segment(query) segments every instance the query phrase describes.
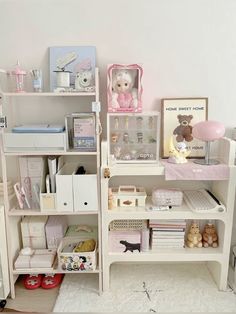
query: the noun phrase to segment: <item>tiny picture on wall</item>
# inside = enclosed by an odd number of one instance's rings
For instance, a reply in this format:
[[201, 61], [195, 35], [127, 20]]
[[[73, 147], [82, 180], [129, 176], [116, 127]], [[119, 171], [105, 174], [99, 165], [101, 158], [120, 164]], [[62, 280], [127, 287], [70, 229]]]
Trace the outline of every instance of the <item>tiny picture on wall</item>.
[[95, 78], [96, 56], [96, 48], [93, 46], [65, 46], [63, 47], [49, 47], [49, 60], [50, 82], [50, 91], [59, 92], [95, 92]]
[[161, 144], [162, 158], [166, 158], [169, 157], [169, 147], [172, 140], [176, 147], [179, 142], [184, 142], [189, 150], [191, 150], [190, 158], [199, 158], [205, 156], [205, 146], [204, 142], [198, 140], [193, 138], [192, 133], [192, 128], [196, 123], [207, 120], [208, 110], [208, 98], [169, 98], [167, 99], [162, 99], [162, 125], [161, 129], [162, 133]]

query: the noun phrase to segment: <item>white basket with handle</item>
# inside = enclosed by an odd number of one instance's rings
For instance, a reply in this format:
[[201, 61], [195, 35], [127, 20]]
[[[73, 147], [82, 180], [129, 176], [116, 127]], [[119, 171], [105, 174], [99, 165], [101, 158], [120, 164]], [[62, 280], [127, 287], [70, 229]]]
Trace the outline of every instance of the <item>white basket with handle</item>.
[[142, 187], [138, 187], [131, 185], [120, 185], [118, 189], [116, 188], [112, 188], [112, 191], [113, 197], [118, 206], [123, 207], [145, 206], [145, 202], [147, 195], [145, 189]]

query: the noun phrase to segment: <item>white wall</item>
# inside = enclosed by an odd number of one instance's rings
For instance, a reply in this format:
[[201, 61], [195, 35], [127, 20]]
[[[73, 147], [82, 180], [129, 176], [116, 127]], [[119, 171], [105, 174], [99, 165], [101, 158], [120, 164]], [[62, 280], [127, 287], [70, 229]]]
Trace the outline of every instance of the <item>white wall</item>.
[[129, 63], [138, 62], [144, 65], [144, 107], [154, 109], [160, 109], [160, 99], [166, 97], [184, 97], [205, 96], [209, 97], [209, 118], [222, 121], [227, 128], [227, 135], [231, 137], [231, 128], [236, 126], [236, 95], [235, 91], [236, 79], [236, 0], [121, 0], [117, 1], [111, 0], [0, 0], [0, 68], [11, 68], [18, 58], [24, 68], [40, 67], [44, 70], [44, 81], [48, 84], [48, 50], [48, 46], [65, 45], [95, 45], [97, 49], [97, 62], [101, 72], [101, 80], [102, 100], [104, 107], [103, 116], [105, 121], [106, 102], [105, 91], [106, 81], [105, 77], [106, 65], [110, 63]]

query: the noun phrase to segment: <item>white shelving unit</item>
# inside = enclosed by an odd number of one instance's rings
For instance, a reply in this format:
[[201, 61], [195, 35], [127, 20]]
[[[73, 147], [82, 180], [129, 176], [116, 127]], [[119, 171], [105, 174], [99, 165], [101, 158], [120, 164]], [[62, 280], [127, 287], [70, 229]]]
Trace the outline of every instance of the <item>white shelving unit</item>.
[[[14, 263], [22, 246], [21, 239], [20, 223], [23, 216], [39, 216], [62, 215], [67, 217], [69, 225], [79, 223], [94, 224], [98, 224], [98, 263], [95, 271], [73, 271], [74, 275], [79, 274], [84, 275], [88, 273], [92, 273], [99, 276], [99, 285], [98, 290], [100, 294], [102, 290], [102, 273], [101, 250], [101, 223], [100, 200], [100, 135], [101, 131], [100, 120], [100, 113], [98, 109], [94, 111], [96, 118], [96, 151], [79, 151], [66, 149], [66, 141], [61, 149], [42, 149], [36, 146], [31, 149], [25, 148], [14, 149], [12, 152], [5, 148], [4, 141], [5, 134], [10, 134], [13, 126], [17, 124], [29, 124], [50, 123], [60, 123], [65, 121], [65, 116], [73, 112], [92, 112], [92, 102], [99, 103], [99, 73], [96, 67], [95, 76], [95, 92], [91, 93], [62, 93], [45, 92], [39, 93], [20, 93], [2, 92], [0, 89], [0, 115], [7, 117], [7, 128], [1, 128], [1, 152], [2, 172], [3, 182], [6, 183], [9, 179], [14, 183], [19, 181], [19, 170], [17, 166], [17, 160], [19, 156], [40, 156], [59, 155], [64, 156], [65, 161], [71, 161], [85, 166], [85, 169], [92, 167], [95, 174], [97, 174], [98, 198], [97, 208], [92, 208], [85, 211], [72, 211], [68, 212], [58, 211], [41, 211], [40, 208], [36, 209], [19, 209], [15, 195], [9, 195], [5, 183], [4, 194], [4, 199], [8, 253], [8, 259], [11, 297], [15, 298], [15, 282], [19, 274], [56, 273], [72, 273], [72, 272], [59, 270], [56, 260], [53, 266], [53, 270], [42, 268], [31, 268], [24, 270], [18, 270], [14, 269]], [[43, 112], [47, 109], [46, 113]]]
[[0, 302], [6, 299], [8, 295], [10, 290], [9, 275], [8, 260], [6, 235], [5, 224], [4, 206], [0, 206], [0, 226], [1, 230], [0, 239]]
[[[102, 224], [102, 239], [103, 245], [102, 249], [103, 259], [103, 287], [104, 291], [109, 290], [110, 280], [110, 267], [112, 263], [141, 262], [205, 262], [217, 285], [220, 290], [225, 290], [227, 286], [228, 268], [233, 217], [236, 179], [236, 166], [234, 166], [234, 159], [236, 147], [236, 143], [226, 138], [220, 139], [218, 159], [229, 168], [229, 180], [199, 181], [165, 181], [165, 169], [161, 162], [158, 164], [115, 164], [109, 165], [108, 160], [108, 148], [106, 142], [102, 142], [101, 192]], [[187, 248], [189, 247], [174, 249], [166, 248], [144, 252], [136, 252], [119, 253], [109, 252], [109, 224], [114, 220], [123, 220], [141, 219], [145, 220], [152, 219], [184, 219], [192, 221], [195, 220], [202, 222], [214, 219], [219, 237], [219, 246], [216, 248]], [[221, 213], [215, 212], [198, 213], [191, 211], [185, 203], [178, 209], [166, 211], [156, 211], [146, 210], [147, 206], [143, 207], [119, 207], [108, 210], [108, 188], [117, 186], [120, 184], [129, 184], [145, 187], [149, 196], [151, 195], [151, 191], [154, 186], [174, 188], [190, 189], [207, 188], [211, 190], [214, 194], [226, 207], [226, 211]], [[109, 179], [107, 173], [111, 173]], [[149, 198], [145, 201], [149, 203]], [[206, 170], [210, 166], [206, 166]]]

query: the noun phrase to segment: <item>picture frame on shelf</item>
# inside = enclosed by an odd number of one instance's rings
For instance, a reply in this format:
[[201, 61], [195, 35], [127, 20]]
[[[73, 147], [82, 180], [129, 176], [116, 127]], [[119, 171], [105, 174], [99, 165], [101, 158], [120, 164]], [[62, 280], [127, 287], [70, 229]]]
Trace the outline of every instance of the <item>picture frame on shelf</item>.
[[86, 152], [95, 152], [97, 148], [96, 137], [96, 118], [94, 113], [72, 113], [65, 117], [66, 132], [67, 144], [67, 150]]
[[49, 61], [50, 83], [50, 91], [55, 92], [95, 92], [95, 78], [96, 56], [96, 46], [62, 46], [60, 47], [49, 47]]
[[187, 149], [191, 150], [189, 158], [200, 158], [205, 156], [205, 143], [196, 139], [192, 135], [192, 129], [193, 125], [197, 123], [202, 121], [206, 121], [208, 117], [208, 98], [204, 97], [197, 98], [165, 98], [161, 100], [161, 115], [162, 119], [161, 128], [161, 158], [169, 158], [169, 148], [171, 139], [173, 139], [174, 146], [181, 142], [183, 142], [187, 145]]
[[122, 64], [109, 64], [107, 71], [107, 92], [108, 108], [108, 112], [114, 113], [116, 112], [125, 113], [142, 112], [142, 93], [143, 91], [142, 84], [143, 68], [138, 64], [130, 64], [126, 65]]

